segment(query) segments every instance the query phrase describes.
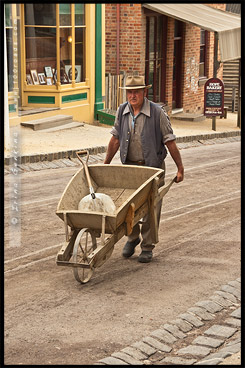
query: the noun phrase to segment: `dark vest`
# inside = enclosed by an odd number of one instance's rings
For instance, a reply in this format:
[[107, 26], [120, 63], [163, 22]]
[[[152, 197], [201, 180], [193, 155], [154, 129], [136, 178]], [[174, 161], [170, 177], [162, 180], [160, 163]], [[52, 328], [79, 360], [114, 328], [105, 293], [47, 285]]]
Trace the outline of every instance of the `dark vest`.
[[[141, 135], [141, 140], [143, 153], [146, 166], [161, 168], [163, 161], [167, 155], [167, 151], [164, 144], [162, 142], [162, 138], [163, 138], [160, 127], [160, 119], [161, 107], [150, 101], [150, 117], [146, 116], [144, 126]], [[118, 130], [120, 145], [120, 157], [123, 164], [126, 162], [128, 150], [130, 136], [130, 132], [128, 124], [128, 114], [123, 115], [123, 112], [127, 104], [127, 102], [120, 105], [118, 113], [119, 127], [119, 132]]]

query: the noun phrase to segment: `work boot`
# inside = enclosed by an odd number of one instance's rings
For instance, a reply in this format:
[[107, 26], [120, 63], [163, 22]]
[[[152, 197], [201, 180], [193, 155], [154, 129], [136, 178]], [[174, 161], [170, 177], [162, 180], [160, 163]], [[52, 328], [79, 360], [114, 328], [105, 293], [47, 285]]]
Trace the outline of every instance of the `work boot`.
[[135, 240], [131, 242], [127, 241], [127, 242], [124, 247], [123, 250], [122, 254], [125, 258], [129, 258], [130, 257], [134, 254], [135, 248], [140, 242], [140, 238], [139, 238], [135, 239]]
[[152, 255], [152, 251], [142, 251], [138, 258], [138, 262], [145, 263], [147, 263], [151, 261], [153, 253]]

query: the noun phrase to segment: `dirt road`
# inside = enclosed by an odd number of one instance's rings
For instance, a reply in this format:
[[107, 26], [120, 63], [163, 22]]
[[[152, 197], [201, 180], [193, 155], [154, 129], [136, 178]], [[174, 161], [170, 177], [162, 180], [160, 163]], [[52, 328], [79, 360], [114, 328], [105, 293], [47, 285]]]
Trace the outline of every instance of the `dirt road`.
[[[5, 230], [5, 364], [72, 364], [89, 365], [104, 357], [145, 336], [165, 322], [175, 318], [201, 299], [205, 299], [223, 284], [240, 276], [240, 142], [235, 142], [189, 148], [181, 151], [186, 170], [184, 183], [174, 184], [164, 199], [163, 203], [159, 237], [160, 241], [155, 248], [153, 261], [148, 264], [141, 264], [136, 261], [140, 250], [137, 246], [135, 255], [129, 259], [122, 259], [121, 252], [126, 238], [121, 239], [116, 245], [111, 257], [103, 266], [96, 270], [88, 284], [82, 285], [76, 282], [70, 268], [56, 266], [55, 257], [65, 239], [63, 223], [55, 214], [56, 207], [62, 193], [69, 180], [78, 168], [68, 168], [25, 173], [20, 175], [21, 187], [21, 246], [8, 246], [12, 232], [8, 224], [9, 219], [8, 212], [12, 205], [11, 194], [10, 175], [5, 176], [5, 211], [6, 215]], [[167, 180], [175, 175], [175, 166], [170, 157], [166, 159], [167, 169]]]

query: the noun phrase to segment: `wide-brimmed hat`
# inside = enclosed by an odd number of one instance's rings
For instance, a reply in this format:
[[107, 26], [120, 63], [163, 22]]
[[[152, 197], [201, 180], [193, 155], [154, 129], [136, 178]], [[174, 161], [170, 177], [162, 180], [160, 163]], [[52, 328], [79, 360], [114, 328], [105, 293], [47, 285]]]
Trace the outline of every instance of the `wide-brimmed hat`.
[[149, 88], [153, 85], [145, 85], [145, 80], [144, 76], [129, 76], [126, 78], [126, 82], [124, 87], [120, 87], [118, 88], [127, 89], [136, 89]]

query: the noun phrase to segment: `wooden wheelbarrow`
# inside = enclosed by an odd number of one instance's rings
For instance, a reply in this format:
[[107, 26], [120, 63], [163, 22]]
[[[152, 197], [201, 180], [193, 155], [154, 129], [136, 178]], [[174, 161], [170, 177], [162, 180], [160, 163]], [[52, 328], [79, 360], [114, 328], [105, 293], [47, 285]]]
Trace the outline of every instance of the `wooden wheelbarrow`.
[[95, 192], [104, 193], [110, 196], [116, 205], [116, 212], [112, 214], [100, 212], [83, 212], [78, 210], [78, 204], [81, 199], [89, 193], [89, 189], [84, 168], [79, 169], [66, 186], [57, 207], [56, 213], [64, 222], [65, 227], [66, 241], [58, 253], [56, 259], [57, 265], [72, 267], [75, 278], [79, 283], [85, 283], [89, 281], [95, 269], [99, 267], [106, 262], [113, 252], [114, 246], [122, 237], [131, 233], [134, 226], [148, 213], [150, 213], [151, 230], [154, 243], [158, 243], [158, 230], [156, 210], [157, 204], [169, 190], [171, 186], [175, 181], [176, 176], [166, 185], [159, 187], [159, 182], [164, 172], [162, 169], [130, 165], [97, 164], [88, 166], [90, 174], [91, 182]]

